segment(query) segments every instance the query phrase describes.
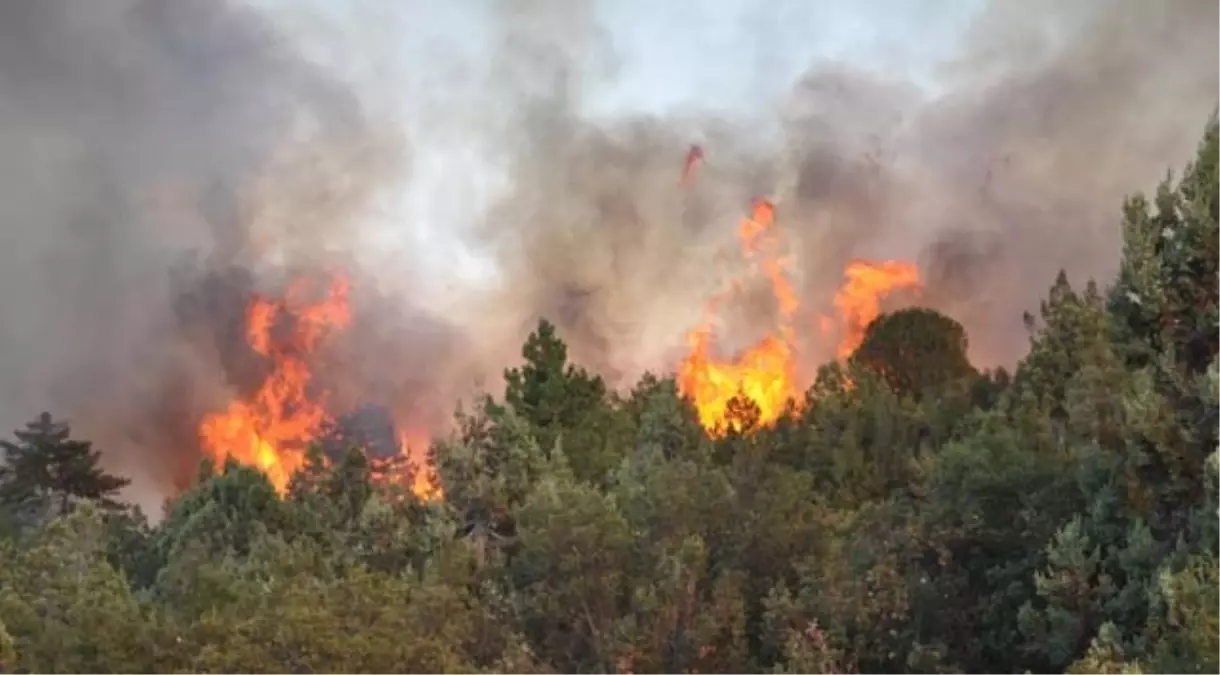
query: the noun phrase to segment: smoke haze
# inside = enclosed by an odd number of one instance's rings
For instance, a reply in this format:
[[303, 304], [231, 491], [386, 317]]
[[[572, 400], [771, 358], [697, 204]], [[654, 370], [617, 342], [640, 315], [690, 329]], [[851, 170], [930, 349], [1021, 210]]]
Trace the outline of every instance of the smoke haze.
[[[522, 338], [542, 315], [557, 322], [576, 359], [624, 385], [647, 369], [668, 370], [682, 353], [681, 338], [737, 263], [732, 230], [754, 196], [771, 196], [793, 251], [809, 333], [805, 359], [813, 365], [833, 354], [813, 329], [853, 256], [918, 260], [929, 283], [926, 300], [966, 325], [977, 365], [1011, 364], [1025, 348], [1020, 313], [1036, 305], [1060, 267], [1077, 280], [1108, 277], [1118, 264], [1120, 201], [1188, 160], [1217, 98], [1217, 4], [1206, 0], [1038, 2], [991, 0], [974, 16], [959, 48], [934, 71], [931, 84], [841, 58], [813, 61], [780, 99], [760, 97], [749, 116], [705, 111], [591, 113], [590, 90], [613, 88], [627, 60], [594, 2], [525, 0], [484, 5], [471, 0], [418, 30], [436, 31], [401, 69], [415, 78], [404, 94], [428, 99], [402, 108], [392, 101], [394, 68], [345, 68], [336, 61], [391, 62], [402, 55], [363, 34], [325, 38], [275, 11], [218, 0], [43, 0], [0, 4], [0, 217], [0, 424], [10, 430], [44, 409], [70, 418], [79, 433], [94, 440], [146, 505], [156, 503], [196, 463], [198, 418], [249, 387], [255, 368], [240, 356], [242, 310], [255, 289], [276, 287], [295, 270], [341, 269], [353, 279], [355, 322], [329, 357], [328, 378], [344, 406], [372, 402], [389, 407], [403, 425], [438, 431], [458, 398], [480, 387], [498, 389], [501, 369], [516, 360]], [[688, 189], [679, 185], [683, 158], [693, 142], [707, 153]], [[673, 28], [690, 38], [712, 28], [689, 22]], [[459, 46], [472, 40], [486, 51], [476, 60]], [[762, 306], [743, 308], [743, 318], [766, 315]], [[458, 187], [434, 177], [465, 173]], [[403, 207], [400, 191], [426, 195]], [[750, 320], [731, 332], [747, 340]]]
[[[935, 90], [837, 61], [813, 64], [766, 122], [619, 116], [609, 121], [584, 119], [572, 96], [532, 97], [532, 124], [514, 139], [511, 187], [492, 212], [488, 227], [509, 241], [495, 250], [502, 267], [511, 271], [495, 306], [558, 317], [570, 334], [611, 372], [622, 371], [629, 380], [664, 355], [653, 350], [695, 320], [715, 281], [715, 251], [731, 247], [732, 227], [757, 193], [776, 197], [780, 221], [792, 238], [809, 314], [826, 312], [848, 258], [889, 257], [919, 260], [930, 283], [926, 299], [967, 325], [979, 365], [1011, 364], [1025, 348], [1021, 311], [1035, 306], [1061, 267], [1079, 282], [1088, 277], [1108, 278], [1118, 262], [1122, 197], [1149, 187], [1190, 158], [1217, 97], [1217, 6], [1209, 1], [1142, 2], [1135, 0], [1056, 5], [993, 1], [974, 19], [961, 52], [939, 69]], [[703, 143], [708, 158], [691, 194], [675, 189], [679, 163], [691, 141]], [[830, 345], [811, 344], [819, 359], [828, 358]]]
[[202, 408], [223, 405], [233, 384], [221, 358], [226, 342], [240, 332], [243, 285], [253, 288], [257, 265], [275, 259], [303, 259], [343, 244], [343, 226], [398, 167], [403, 153], [390, 128], [374, 125], [351, 90], [299, 59], [260, 16], [226, 1], [4, 2], [0, 10], [0, 144], [5, 180], [0, 184], [1, 256], [0, 266], [0, 422], [12, 429], [44, 408], [69, 417], [79, 433], [95, 440], [113, 468], [131, 476], [139, 493], [160, 491], [196, 460], [191, 432]]

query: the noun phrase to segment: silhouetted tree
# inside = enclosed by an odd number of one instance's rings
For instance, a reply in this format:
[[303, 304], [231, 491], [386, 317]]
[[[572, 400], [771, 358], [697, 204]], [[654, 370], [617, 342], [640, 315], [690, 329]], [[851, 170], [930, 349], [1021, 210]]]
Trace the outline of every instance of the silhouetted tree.
[[131, 481], [108, 473], [99, 467], [100, 454], [89, 441], [73, 440], [68, 422], [56, 422], [49, 413], [44, 412], [35, 420], [26, 424], [25, 429], [14, 431], [15, 441], [0, 441], [6, 464], [0, 468], [0, 503], [18, 512], [24, 513], [56, 506], [59, 513], [68, 513], [74, 499], [90, 500], [108, 508], [118, 507], [116, 496]]
[[934, 310], [916, 307], [880, 315], [867, 327], [863, 341], [852, 357], [857, 363], [878, 374], [897, 395], [920, 399], [931, 391], [952, 383], [960, 382], [976, 374], [967, 357], [967, 337], [964, 328], [956, 321]]

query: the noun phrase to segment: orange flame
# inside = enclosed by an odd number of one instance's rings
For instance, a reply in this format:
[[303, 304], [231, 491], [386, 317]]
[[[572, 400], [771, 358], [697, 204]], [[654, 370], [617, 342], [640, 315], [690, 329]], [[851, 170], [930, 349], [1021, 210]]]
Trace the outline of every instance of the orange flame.
[[[853, 260], [844, 270], [845, 283], [835, 295], [833, 303], [836, 311], [842, 322], [842, 336], [836, 349], [836, 357], [841, 360], [848, 358], [863, 341], [865, 331], [870, 323], [881, 314], [881, 300], [899, 290], [919, 291], [922, 287], [918, 270], [912, 263], [894, 260], [878, 261]], [[827, 327], [827, 319], [823, 317], [821, 324], [824, 332]]]
[[[250, 400], [234, 400], [224, 412], [207, 415], [200, 424], [199, 433], [203, 450], [218, 463], [230, 456], [263, 471], [278, 491], [284, 492], [292, 475], [304, 464], [306, 446], [317, 434], [327, 416], [322, 402], [311, 398], [308, 391], [311, 375], [307, 362], [329, 330], [346, 326], [349, 320], [346, 279], [334, 278], [321, 299], [310, 299], [309, 286], [303, 281], [289, 286], [282, 303], [260, 297], [252, 302], [247, 312], [246, 340], [256, 352], [271, 361], [271, 371]], [[284, 338], [273, 334], [282, 327], [292, 329]]]
[[[744, 254], [748, 259], [760, 263], [761, 270], [769, 279], [780, 316], [780, 324], [774, 334], [767, 335], [731, 360], [718, 360], [712, 356], [712, 331], [709, 325], [699, 326], [688, 335], [690, 350], [678, 368], [678, 385], [683, 394], [693, 399], [702, 426], [712, 431], [736, 424], [727, 418], [728, 404], [737, 395], [744, 394], [758, 407], [762, 424], [770, 423], [780, 416], [788, 400], [794, 397], [796, 366], [792, 320], [799, 306], [797, 295], [787, 275], [787, 260], [774, 253], [782, 241], [774, 229], [774, 205], [766, 200], [756, 200], [751, 216], [741, 222], [738, 232]], [[707, 309], [712, 312], [718, 299], [714, 299]]]
[[[252, 397], [247, 400], [234, 400], [224, 412], [207, 415], [199, 426], [200, 442], [208, 456], [219, 462], [229, 457], [262, 470], [279, 492], [284, 493], [293, 474], [304, 465], [307, 448], [329, 420], [324, 396], [309, 391], [312, 378], [308, 363], [332, 330], [345, 328], [351, 322], [348, 301], [349, 284], [344, 278], [334, 277], [321, 295], [304, 279], [291, 284], [280, 301], [259, 297], [251, 302], [246, 314], [246, 339], [251, 348], [270, 362], [271, 370]], [[415, 457], [411, 449], [428, 446], [426, 434], [404, 434], [400, 436], [401, 460], [416, 468], [410, 489], [423, 500], [443, 498], [435, 472], [425, 457]], [[398, 480], [397, 462], [378, 463], [379, 480]]]
[[[400, 446], [403, 455], [414, 468], [411, 490], [418, 498], [424, 501], [439, 501], [444, 499], [444, 493], [439, 482], [435, 467], [426, 455], [429, 444], [426, 436], [403, 433], [400, 437]], [[417, 450], [423, 447], [423, 451]]]

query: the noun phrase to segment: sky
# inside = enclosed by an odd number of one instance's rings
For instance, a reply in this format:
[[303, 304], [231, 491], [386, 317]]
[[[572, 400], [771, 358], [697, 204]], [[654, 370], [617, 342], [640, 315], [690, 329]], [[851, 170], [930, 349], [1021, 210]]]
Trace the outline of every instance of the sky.
[[[795, 81], [815, 63], [836, 61], [915, 82], [934, 92], [937, 65], [951, 57], [961, 35], [982, 4], [982, 0], [868, 0], [850, 3], [804, 0], [681, 2], [656, 3], [650, 0], [601, 0], [595, 4], [595, 22], [611, 62], [592, 64], [582, 78], [581, 105], [588, 116], [692, 114], [771, 121]], [[479, 216], [499, 183], [484, 141], [475, 130], [485, 131], [482, 114], [495, 104], [484, 90], [495, 43], [491, 20], [497, 0], [410, 0], [393, 4], [374, 0], [247, 0], [262, 9], [308, 53], [357, 83], [357, 89], [399, 122], [411, 145], [410, 170], [370, 217], [380, 221], [366, 250], [377, 252], [406, 247], [427, 250], [438, 269], [420, 276], [466, 284], [491, 279], [491, 270], [452, 234]]]
[[[658, 3], [651, 0], [603, 0], [591, 3], [617, 62], [613, 78], [590, 78], [590, 108], [598, 113], [619, 110], [662, 113], [685, 109], [747, 112], [783, 93], [800, 74], [818, 60], [844, 60], [862, 66], [931, 81], [933, 66], [952, 54], [958, 38], [984, 2], [980, 0], [866, 0], [850, 3], [821, 0], [773, 0], [762, 5], [752, 0]], [[386, 4], [375, 0], [247, 0], [316, 47], [322, 44], [333, 66], [368, 76], [373, 61], [399, 85], [409, 111], [421, 89], [461, 85], [453, 80], [431, 79], [420, 72], [455, 67], [455, 54], [474, 66], [490, 56], [489, 18], [497, 0], [413, 0]]]
[[593, 95], [598, 106], [659, 113], [688, 108], [747, 114], [776, 101], [809, 66], [820, 60], [840, 60], [881, 72], [896, 72], [930, 84], [935, 63], [952, 54], [955, 41], [980, 3], [969, 0], [953, 2], [886, 2], [878, 0], [852, 3], [784, 0], [763, 5], [747, 0], [729, 0], [699, 3], [652, 3], [645, 0], [620, 0], [601, 3], [603, 20], [623, 61], [621, 77]]

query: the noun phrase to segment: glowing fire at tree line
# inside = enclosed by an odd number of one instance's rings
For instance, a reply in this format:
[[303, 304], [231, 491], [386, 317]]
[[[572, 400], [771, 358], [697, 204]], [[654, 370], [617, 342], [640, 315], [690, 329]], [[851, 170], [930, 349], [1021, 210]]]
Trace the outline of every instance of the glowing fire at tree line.
[[[204, 453], [218, 462], [230, 457], [262, 470], [279, 492], [284, 493], [293, 474], [305, 465], [307, 446], [318, 438], [328, 419], [325, 394], [311, 391], [310, 361], [326, 336], [349, 325], [348, 280], [335, 274], [320, 293], [304, 278], [288, 286], [281, 300], [255, 297], [246, 314], [246, 340], [251, 348], [269, 362], [270, 371], [250, 397], [231, 401], [226, 410], [205, 416], [198, 429]], [[797, 344], [799, 299], [790, 278], [782, 238], [775, 224], [775, 205], [760, 198], [737, 229], [743, 255], [769, 282], [779, 318], [773, 331], [731, 358], [717, 358], [711, 321], [718, 305], [740, 286], [737, 279], [729, 291], [712, 298], [704, 310], [708, 320], [687, 334], [689, 351], [676, 370], [680, 392], [694, 403], [701, 424], [712, 433], [724, 428], [730, 401], [742, 393], [758, 407], [759, 423], [772, 423], [799, 394]], [[860, 344], [868, 324], [880, 314], [883, 298], [898, 290], [920, 290], [919, 270], [909, 262], [854, 260], [844, 270], [845, 281], [832, 300], [837, 317], [818, 316], [819, 331], [828, 335], [838, 326], [840, 334], [835, 357], [845, 360]], [[417, 460], [411, 489], [423, 499], [441, 498], [433, 468]], [[682, 185], [689, 185], [695, 166], [705, 157], [701, 149], [693, 145], [682, 169]], [[420, 443], [409, 443], [405, 434], [399, 441], [403, 454]]]
[[[280, 493], [285, 491], [293, 475], [305, 465], [307, 446], [319, 437], [324, 424], [329, 421], [325, 393], [312, 392], [309, 360], [330, 332], [347, 326], [350, 321], [347, 280], [337, 275], [331, 277], [320, 295], [304, 278], [289, 285], [281, 302], [258, 296], [251, 302], [246, 315], [246, 339], [250, 347], [269, 362], [270, 371], [249, 399], [232, 400], [226, 410], [206, 416], [198, 428], [205, 454], [219, 462], [229, 457], [262, 470]], [[416, 466], [412, 489], [417, 495], [427, 498], [440, 496], [431, 471], [428, 466]], [[403, 434], [398, 441], [403, 452], [419, 445]]]
[[[788, 402], [799, 395], [796, 340], [800, 303], [788, 274], [788, 260], [783, 254], [783, 242], [775, 222], [775, 206], [771, 201], [759, 199], [737, 229], [743, 255], [769, 282], [779, 318], [775, 329], [731, 359], [718, 359], [713, 356], [714, 338], [709, 320], [688, 333], [689, 352], [678, 367], [677, 379], [681, 392], [693, 401], [701, 424], [713, 434], [728, 422], [727, 415], [730, 401], [743, 394], [758, 408], [759, 423], [767, 424], [779, 418]], [[921, 286], [917, 268], [910, 262], [853, 260], [844, 269], [845, 282], [833, 299], [836, 317], [818, 316], [819, 330], [830, 335], [838, 324], [841, 333], [835, 357], [844, 361], [862, 342], [866, 328], [881, 312], [882, 299], [899, 290], [918, 291]], [[682, 167], [681, 186], [689, 186], [696, 167], [706, 157], [699, 146], [692, 146]], [[704, 312], [711, 319], [724, 294], [712, 298]], [[730, 292], [740, 287], [739, 280], [734, 280]]]
[[[780, 318], [776, 329], [731, 359], [717, 359], [712, 355], [713, 337], [709, 322], [697, 327], [688, 334], [689, 352], [678, 367], [678, 383], [682, 393], [692, 399], [702, 425], [711, 432], [721, 428], [727, 423], [728, 406], [732, 399], [743, 394], [758, 408], [759, 422], [765, 424], [778, 419], [789, 401], [797, 399], [800, 392], [797, 382], [796, 315], [800, 305], [787, 273], [786, 259], [779, 255], [782, 241], [775, 227], [775, 208], [769, 201], [757, 200], [750, 216], [742, 220], [737, 233], [746, 259], [759, 262], [758, 266], [769, 281]], [[883, 298], [898, 290], [919, 290], [920, 282], [917, 268], [909, 262], [853, 260], [844, 271], [845, 282], [835, 295], [833, 303], [838, 319], [827, 316], [817, 318], [821, 333], [830, 333], [838, 323], [841, 333], [835, 354], [840, 361], [849, 357], [863, 340], [865, 329], [880, 314]], [[723, 297], [718, 295], [708, 306], [707, 314], [714, 315], [716, 306]]]

